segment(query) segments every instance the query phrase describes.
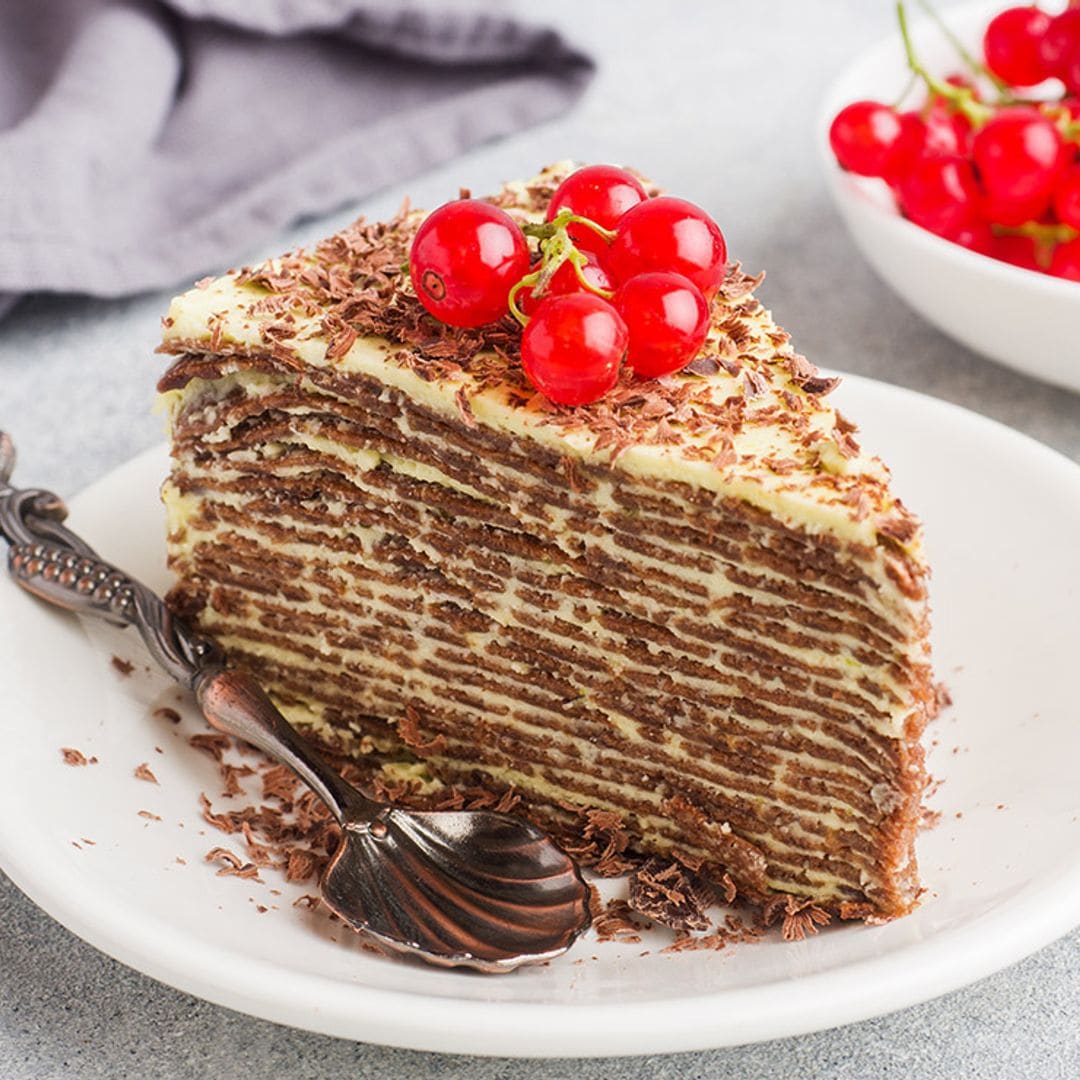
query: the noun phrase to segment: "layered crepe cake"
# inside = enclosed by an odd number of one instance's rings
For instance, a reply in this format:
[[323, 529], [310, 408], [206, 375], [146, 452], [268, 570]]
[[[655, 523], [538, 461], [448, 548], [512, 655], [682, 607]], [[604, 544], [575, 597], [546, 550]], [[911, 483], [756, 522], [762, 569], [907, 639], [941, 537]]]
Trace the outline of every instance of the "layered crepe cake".
[[[795, 350], [753, 293], [759, 283], [732, 265], [712, 307], [712, 328], [703, 351], [684, 373], [645, 381], [625, 370], [614, 390], [593, 405], [556, 407], [529, 385], [517, 360], [520, 334], [512, 320], [473, 331], [445, 327], [423, 312], [402, 269], [422, 212], [406, 210], [387, 224], [356, 223], [314, 247], [206, 282], [172, 301], [160, 349], [174, 358], [160, 385], [171, 434], [173, 465], [164, 488], [174, 603], [260, 678], [298, 729], [425, 791], [441, 784], [516, 791], [527, 811], [558, 827], [589, 811], [616, 814], [634, 852], [681, 857], [758, 905], [786, 896], [844, 918], [886, 919], [910, 911], [919, 892], [914, 846], [925, 776], [919, 737], [933, 708], [924, 556], [919, 523], [891, 491], [885, 466], [859, 448], [853, 427], [827, 401], [833, 384]], [[564, 170], [554, 166], [530, 182], [509, 185], [491, 200], [519, 218], [539, 218]]]

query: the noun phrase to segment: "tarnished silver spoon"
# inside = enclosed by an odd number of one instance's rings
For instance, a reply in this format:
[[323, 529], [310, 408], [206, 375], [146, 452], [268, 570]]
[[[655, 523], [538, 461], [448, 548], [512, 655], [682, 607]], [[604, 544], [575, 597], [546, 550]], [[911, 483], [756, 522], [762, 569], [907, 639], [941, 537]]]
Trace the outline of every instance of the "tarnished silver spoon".
[[296, 734], [252, 676], [228, 668], [219, 645], [183, 624], [152, 591], [102, 559], [63, 523], [67, 509], [57, 496], [39, 489], [16, 490], [8, 483], [16, 460], [12, 440], [0, 431], [0, 535], [9, 542], [8, 570], [23, 589], [62, 608], [138, 629], [153, 659], [175, 680], [193, 691], [208, 722], [216, 729], [254, 745], [288, 766], [324, 801], [342, 828], [342, 839], [323, 875], [321, 886], [326, 903], [351, 926], [391, 948], [442, 966], [465, 966], [495, 974], [562, 955], [589, 924], [588, 889], [574, 863], [538, 828], [520, 819], [490, 811], [411, 812], [374, 799], [349, 784]]

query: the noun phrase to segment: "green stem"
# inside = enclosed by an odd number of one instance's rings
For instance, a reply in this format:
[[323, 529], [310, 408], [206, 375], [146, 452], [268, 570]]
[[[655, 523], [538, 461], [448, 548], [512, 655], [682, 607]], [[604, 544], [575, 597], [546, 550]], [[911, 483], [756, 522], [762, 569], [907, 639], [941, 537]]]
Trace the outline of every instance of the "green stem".
[[609, 244], [614, 240], [616, 234], [613, 230], [609, 230], [587, 218], [573, 213], [568, 210], [562, 210], [551, 222], [527, 222], [521, 226], [525, 235], [536, 238], [542, 241], [553, 237], [561, 230], [565, 230], [569, 224], [579, 224], [588, 228], [596, 233]]
[[1008, 84], [1001, 80], [971, 54], [941, 17], [928, 0], [916, 0], [920, 7], [932, 20], [956, 51], [963, 62], [973, 74], [988, 79], [994, 85], [1003, 101], [1011, 103], [1012, 97]]
[[1018, 226], [1007, 226], [996, 224], [991, 224], [991, 230], [995, 235], [1004, 236], [1019, 236], [1031, 238], [1037, 243], [1052, 244], [1067, 243], [1080, 237], [1080, 231], [1067, 225], [1035, 222], [1028, 222]]
[[943, 82], [926, 70], [916, 56], [910, 34], [904, 0], [898, 0], [896, 7], [898, 20], [908, 66], [912, 73], [923, 80], [931, 92], [951, 102], [954, 108], [968, 118], [974, 127], [981, 127], [994, 114], [992, 109], [976, 100], [971, 89]]
[[524, 288], [530, 289], [534, 299], [542, 298], [556, 272], [567, 262], [571, 264], [578, 280], [584, 289], [609, 300], [614, 296], [612, 291], [599, 288], [587, 280], [584, 274], [587, 257], [575, 244], [568, 232], [568, 225], [578, 224], [589, 228], [610, 244], [615, 236], [614, 231], [603, 228], [589, 219], [566, 210], [560, 212], [551, 222], [537, 223], [528, 222], [521, 226], [524, 233], [539, 240], [541, 259], [540, 267], [517, 282], [508, 294], [508, 308], [515, 319], [524, 327], [530, 320], [517, 303], [518, 296]]
[[517, 297], [520, 291], [533, 285], [539, 280], [540, 272], [536, 271], [523, 277], [512, 287], [508, 296], [508, 307], [513, 317], [524, 327], [528, 324], [529, 318], [520, 308], [517, 303]]

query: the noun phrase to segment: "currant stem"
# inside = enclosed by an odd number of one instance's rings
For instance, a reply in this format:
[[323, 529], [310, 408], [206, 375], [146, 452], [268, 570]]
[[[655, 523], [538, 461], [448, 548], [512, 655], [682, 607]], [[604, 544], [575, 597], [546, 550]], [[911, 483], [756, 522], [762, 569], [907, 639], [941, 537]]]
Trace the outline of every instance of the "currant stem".
[[587, 260], [585, 254], [575, 247], [569, 258], [574, 269], [576, 278], [583, 288], [609, 301], [614, 295], [614, 291], [601, 288], [589, 282], [585, 277], [584, 270]]
[[529, 318], [520, 308], [517, 303], [517, 296], [522, 289], [531, 287], [540, 279], [540, 271], [536, 271], [525, 276], [514, 285], [508, 295], [507, 303], [511, 314], [523, 327], [528, 324]]
[[542, 298], [551, 280], [564, 263], [570, 262], [580, 285], [587, 291], [609, 300], [614, 296], [613, 291], [602, 289], [589, 282], [583, 273], [588, 258], [574, 243], [568, 232], [568, 225], [579, 224], [587, 227], [611, 244], [616, 232], [604, 228], [591, 220], [566, 210], [560, 212], [551, 222], [537, 223], [527, 222], [521, 226], [524, 234], [539, 239], [541, 261], [539, 269], [526, 275], [513, 286], [507, 298], [508, 307], [512, 315], [524, 328], [530, 319], [518, 305], [517, 298], [522, 289], [529, 288], [534, 299]]
[[1013, 99], [1008, 84], [992, 73], [986, 66], [972, 55], [944, 21], [929, 0], [916, 0], [920, 7], [932, 20], [956, 51], [963, 62], [973, 74], [988, 79], [995, 86], [1003, 103], [1012, 103]]
[[903, 0], [898, 0], [896, 7], [899, 25], [908, 65], [913, 74], [922, 79], [930, 91], [946, 99], [976, 127], [980, 127], [988, 121], [993, 114], [993, 110], [977, 101], [969, 88], [956, 86], [942, 81], [927, 71], [918, 59], [915, 53], [908, 26], [906, 9]]
[[1065, 224], [1053, 224], [1034, 222], [1028, 222], [1015, 227], [996, 224], [991, 224], [991, 231], [997, 236], [1018, 236], [1030, 238], [1038, 243], [1054, 244], [1067, 243], [1080, 237], [1080, 231]]
[[526, 236], [535, 237], [542, 241], [554, 237], [558, 231], [563, 230], [570, 224], [579, 224], [588, 228], [596, 233], [609, 244], [614, 240], [616, 234], [614, 230], [606, 229], [590, 219], [574, 214], [568, 210], [561, 211], [552, 221], [540, 223], [527, 222], [521, 226]]

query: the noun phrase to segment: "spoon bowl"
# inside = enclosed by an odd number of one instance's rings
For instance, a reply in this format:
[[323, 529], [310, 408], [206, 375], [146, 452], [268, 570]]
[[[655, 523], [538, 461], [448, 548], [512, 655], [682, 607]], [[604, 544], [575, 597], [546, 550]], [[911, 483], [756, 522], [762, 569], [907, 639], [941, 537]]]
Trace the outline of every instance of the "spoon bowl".
[[392, 808], [371, 825], [347, 826], [322, 879], [323, 897], [350, 925], [398, 951], [420, 952], [448, 966], [464, 964], [490, 972], [507, 971], [523, 963], [544, 961], [563, 953], [589, 922], [587, 895], [570, 859], [529, 823], [490, 811], [410, 813]]

